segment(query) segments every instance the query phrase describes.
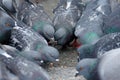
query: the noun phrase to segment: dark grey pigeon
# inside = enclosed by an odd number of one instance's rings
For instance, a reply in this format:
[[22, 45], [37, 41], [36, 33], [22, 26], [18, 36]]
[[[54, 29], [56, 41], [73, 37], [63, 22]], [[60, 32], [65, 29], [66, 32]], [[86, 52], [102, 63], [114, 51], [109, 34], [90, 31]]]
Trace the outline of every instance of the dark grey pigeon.
[[120, 48], [116, 48], [118, 49], [114, 49], [107, 52], [101, 57], [99, 59], [95, 58], [89, 58], [83, 59], [77, 64], [76, 69], [78, 72], [76, 75], [76, 76], [78, 75], [82, 75], [88, 80], [119, 80], [120, 78], [119, 69], [120, 65], [119, 61], [120, 53]]
[[53, 62], [57, 60], [58, 60], [59, 56], [59, 53], [57, 49], [53, 47], [49, 46], [48, 45], [47, 41], [40, 35], [33, 30], [27, 27], [24, 27], [22, 28], [16, 25], [17, 26], [13, 28], [11, 36], [11, 45], [22, 51], [27, 51], [31, 50], [38, 51], [40, 56], [41, 54], [42, 56], [43, 61]]
[[100, 57], [104, 54], [106, 54], [104, 53], [110, 50], [115, 49], [120, 47], [120, 33], [110, 33], [112, 34], [108, 34], [100, 38], [95, 44], [83, 47], [78, 48], [79, 55], [80, 59], [87, 58], [93, 58]]
[[120, 5], [118, 6], [117, 6], [111, 14], [105, 19], [103, 29], [104, 34], [107, 34], [116, 32], [120, 32]]
[[[79, 53], [82, 54], [91, 52], [92, 49], [93, 51], [92, 47], [93, 49], [92, 45], [93, 45], [104, 35], [102, 30], [103, 24], [103, 20], [106, 15], [108, 15], [109, 12], [107, 11], [106, 13], [106, 9], [109, 9], [104, 7], [106, 6], [111, 7], [109, 6], [109, 2], [108, 0], [104, 0], [96, 1], [98, 0], [94, 1], [93, 1], [89, 3], [86, 7], [85, 11], [83, 11], [83, 13], [81, 17], [77, 23], [75, 30], [75, 34], [78, 39], [81, 44], [82, 42], [82, 46], [80, 46], [80, 48], [78, 50]], [[89, 55], [93, 56], [93, 54], [85, 54], [84, 58], [85, 57], [89, 57], [87, 56]], [[104, 1], [104, 5], [103, 3]]]
[[23, 22], [29, 26], [34, 30], [40, 34], [46, 39], [48, 40], [46, 41], [52, 41], [50, 40], [54, 41], [54, 33], [55, 31], [53, 26], [52, 21], [49, 16], [44, 10], [44, 9], [41, 5], [37, 5], [29, 4], [28, 6], [20, 11], [18, 17], [19, 15], [19, 20], [23, 21]]
[[[97, 1], [98, 0], [94, 1], [93, 1], [89, 3], [86, 7], [85, 11], [83, 11], [83, 13], [81, 17], [77, 23], [75, 31], [75, 35], [79, 38], [77, 39], [81, 38], [83, 40], [79, 40], [83, 43], [90, 43], [93, 41], [86, 39], [83, 38], [87, 38], [87, 35], [96, 36], [95, 38], [100, 37], [103, 35], [102, 29], [101, 29], [103, 25], [103, 15], [106, 16], [104, 15], [108, 15], [108, 13], [110, 14], [110, 9], [106, 8], [109, 7], [110, 7], [109, 5], [109, 1], [107, 0], [103, 0]], [[108, 7], [105, 8], [105, 6], [106, 6]], [[95, 39], [90, 38], [93, 40]], [[104, 5], [103, 3], [104, 1]], [[107, 11], [108, 9], [109, 11]]]
[[97, 71], [98, 59], [96, 58], [84, 58], [86, 59], [82, 59], [76, 66], [76, 70], [78, 71], [75, 76], [77, 77], [77, 76], [81, 75], [87, 79], [88, 80], [100, 80], [97, 74], [98, 74]]
[[[62, 0], [60, 0], [59, 4], [58, 4], [56, 9], [54, 11], [54, 16], [55, 14], [53, 21], [56, 33], [55, 31], [55, 39], [58, 43], [58, 44], [63, 46], [67, 44], [74, 39], [74, 31], [76, 23], [80, 17], [81, 15], [81, 10], [77, 7], [77, 3], [79, 3], [77, 0], [66, 0], [62, 2]], [[78, 4], [80, 5], [82, 4]]]
[[0, 10], [0, 43], [8, 43], [9, 41], [12, 28], [15, 26], [15, 21], [4, 11], [1, 7]]
[[[1, 46], [2, 49], [0, 49], [1, 53], [0, 54], [0, 60], [4, 63], [5, 63], [8, 68], [9, 69], [16, 75], [18, 76], [20, 80], [50, 80], [48, 75], [47, 73], [43, 68], [36, 64], [30, 61], [29, 61], [23, 57], [19, 55], [20, 52], [18, 50], [16, 51], [17, 50], [8, 46], [2, 45]], [[6, 51], [3, 51], [4, 50]], [[19, 54], [16, 54], [17, 53]]]
[[[120, 33], [118, 32], [119, 33], [115, 32], [117, 33], [112, 33], [104, 36], [95, 44], [95, 48], [93, 53], [95, 53], [94, 57], [100, 57], [101, 56], [106, 52], [113, 49], [120, 48]], [[97, 54], [96, 55], [96, 53], [97, 53]]]

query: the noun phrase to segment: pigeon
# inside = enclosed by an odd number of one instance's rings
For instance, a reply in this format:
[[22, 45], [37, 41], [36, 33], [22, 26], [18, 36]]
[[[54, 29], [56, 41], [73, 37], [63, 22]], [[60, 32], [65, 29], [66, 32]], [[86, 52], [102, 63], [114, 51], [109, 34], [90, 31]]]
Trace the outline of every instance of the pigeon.
[[34, 30], [40, 34], [49, 42], [49, 41], [53, 41], [54, 43], [54, 33], [55, 31], [53, 26], [52, 21], [49, 16], [44, 10], [43, 6], [39, 5], [29, 4], [28, 2], [28, 6], [24, 8], [21, 10], [20, 11], [18, 15], [19, 17], [17, 18], [21, 21], [22, 21], [29, 26]]
[[76, 75], [76, 76], [81, 75], [82, 75], [88, 80], [119, 80], [120, 78], [120, 74], [117, 73], [119, 73], [119, 69], [120, 65], [118, 59], [119, 61], [120, 53], [120, 48], [116, 48], [118, 49], [113, 49], [107, 52], [102, 56], [99, 58], [89, 58], [83, 59], [77, 64], [76, 69], [78, 72]]
[[[8, 49], [13, 49], [15, 51], [19, 52], [19, 56], [20, 55], [28, 60], [32, 61], [32, 62], [36, 63], [41, 66], [44, 65], [44, 60], [43, 62], [44, 58], [44, 55], [38, 53], [40, 52], [32, 50], [26, 51], [20, 51], [18, 50], [14, 47], [7, 45], [3, 45]], [[18, 54], [17, 52], [16, 54]]]
[[105, 35], [99, 39], [96, 43], [88, 46], [87, 45], [83, 47], [81, 47], [77, 49], [79, 54], [79, 59], [88, 58], [96, 58], [97, 57], [98, 58], [102, 56], [104, 54], [106, 54], [104, 53], [110, 50], [115, 49], [120, 47], [120, 33], [118, 32], [114, 33], [113, 33]]
[[120, 5], [118, 6], [117, 6], [111, 14], [104, 20], [104, 24], [103, 29], [104, 34], [107, 34], [116, 32], [120, 32], [120, 26], [119, 28], [120, 24], [119, 21], [120, 23], [120, 18], [119, 20], [120, 16]]
[[3, 43], [8, 44], [9, 42], [10, 37], [11, 35], [10, 36], [12, 28], [15, 26], [15, 20], [10, 17], [1, 7], [0, 9], [0, 43]]
[[[77, 23], [76, 26], [74, 34], [75, 34], [75, 35], [78, 39], [78, 41], [83, 45], [78, 48], [78, 53], [82, 54], [86, 53], [90, 53], [92, 49], [93, 50], [95, 48], [91, 47], [103, 36], [104, 36], [103, 30], [102, 29], [103, 25], [104, 17], [107, 17], [105, 16], [109, 14], [106, 12], [106, 9], [109, 9], [104, 7], [107, 6], [109, 6], [108, 0], [101, 0], [105, 2], [104, 3], [103, 5], [103, 2], [99, 1], [95, 0], [97, 1], [93, 1], [89, 3], [86, 7], [85, 11], [83, 11], [83, 13], [81, 17]], [[84, 54], [87, 55], [83, 57], [88, 57], [89, 54]], [[91, 56], [93, 55], [91, 54], [90, 54]]]
[[[101, 37], [103, 34], [102, 29], [101, 29], [103, 25], [103, 15], [107, 15], [108, 14], [107, 12], [109, 12], [109, 15], [111, 11], [108, 11], [106, 12], [107, 8], [105, 9], [103, 8], [109, 4], [107, 1], [109, 0], [104, 0], [96, 1], [98, 0], [94, 1], [93, 1], [87, 5], [87, 6], [81, 17], [77, 23], [75, 30], [75, 34], [78, 38], [82, 38], [83, 40], [79, 40], [84, 43], [88, 43], [91, 42], [89, 43], [93, 42], [91, 40], [85, 39], [84, 40], [86, 34], [86, 37], [87, 38], [87, 35], [90, 35], [91, 33], [91, 36], [97, 36], [94, 38]], [[101, 2], [104, 1], [104, 4]], [[91, 38], [93, 40], [95, 39], [93, 39]]]
[[[55, 29], [55, 35], [54, 33], [55, 41], [56, 39], [58, 45], [64, 46], [70, 43], [74, 38], [74, 31], [76, 23], [79, 19], [81, 15], [81, 11], [83, 11], [79, 9], [77, 5], [77, 3], [79, 3], [77, 0], [66, 0], [62, 2], [62, 0], [60, 0], [59, 4], [58, 5], [54, 10], [54, 15], [53, 22]], [[82, 4], [78, 4], [80, 5]]]
[[97, 58], [87, 58], [80, 60], [80, 61], [76, 66], [77, 74], [76, 72], [75, 77], [79, 76], [80, 75], [81, 75], [87, 79], [88, 80], [100, 80], [97, 74], [97, 70], [98, 60]]
[[46, 62], [51, 62], [58, 61], [59, 57], [59, 53], [57, 49], [48, 45], [47, 41], [43, 38], [45, 37], [43, 37], [36, 32], [30, 28], [26, 27], [19, 27], [16, 23], [16, 25], [13, 29], [11, 35], [11, 41], [10, 39], [11, 44], [10, 45], [17, 48], [18, 50], [23, 51], [28, 51], [32, 50], [37, 51], [39, 52], [39, 56], [43, 55], [42, 56], [42, 60]]
[[[23, 57], [19, 55], [19, 52], [20, 51], [15, 51], [17, 50], [11, 48], [11, 47], [3, 45], [0, 46], [1, 47], [0, 54], [0, 59], [4, 64], [5, 62], [5, 64], [8, 68], [10, 70], [16, 75], [18, 76], [20, 80], [50, 80], [49, 77], [48, 73], [41, 67], [38, 65], [30, 61], [29, 61]], [[16, 54], [17, 52], [18, 54]]]

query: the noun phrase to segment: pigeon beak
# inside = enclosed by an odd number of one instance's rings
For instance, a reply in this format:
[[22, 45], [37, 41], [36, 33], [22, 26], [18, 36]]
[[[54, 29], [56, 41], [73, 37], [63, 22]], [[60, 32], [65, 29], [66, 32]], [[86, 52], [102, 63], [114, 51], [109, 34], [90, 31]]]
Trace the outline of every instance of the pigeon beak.
[[59, 62], [59, 59], [54, 60], [57, 62]]
[[79, 56], [77, 56], [77, 60], [79, 63], [80, 59]]
[[76, 72], [75, 76], [76, 78], [79, 74], [79, 72]]
[[44, 61], [42, 60], [39, 62], [44, 63]]
[[49, 43], [52, 44], [57, 44], [57, 40], [56, 42], [54, 36], [52, 39], [51, 37]]
[[49, 39], [52, 41], [55, 41], [54, 37]]

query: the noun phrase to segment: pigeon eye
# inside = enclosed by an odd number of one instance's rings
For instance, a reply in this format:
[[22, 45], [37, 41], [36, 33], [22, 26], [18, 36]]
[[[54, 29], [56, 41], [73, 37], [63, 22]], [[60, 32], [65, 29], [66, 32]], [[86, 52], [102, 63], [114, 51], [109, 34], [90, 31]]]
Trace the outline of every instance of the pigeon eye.
[[4, 24], [8, 27], [11, 25], [8, 23]]
[[83, 67], [80, 67], [79, 70], [83, 70]]

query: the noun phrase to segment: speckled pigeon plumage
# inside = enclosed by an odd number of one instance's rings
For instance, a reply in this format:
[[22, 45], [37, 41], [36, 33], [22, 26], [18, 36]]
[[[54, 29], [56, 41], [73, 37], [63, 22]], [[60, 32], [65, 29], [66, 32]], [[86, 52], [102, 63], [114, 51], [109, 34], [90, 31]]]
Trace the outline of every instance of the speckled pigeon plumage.
[[[95, 1], [91, 1], [86, 7], [85, 11], [83, 11], [83, 13], [81, 17], [77, 23], [75, 30], [75, 32], [74, 32], [80, 43], [81, 42], [83, 45], [78, 49], [78, 53], [84, 54], [85, 53], [90, 53], [91, 51], [92, 49], [93, 51], [93, 45], [104, 35], [102, 29], [103, 25], [103, 21], [104, 17], [105, 17], [109, 14], [108, 13], [110, 14], [109, 10], [106, 13], [106, 9], [108, 9], [110, 8], [107, 8], [111, 6], [109, 6], [109, 1], [107, 0], [101, 0], [103, 1], [99, 0], [99, 1], [97, 0]], [[92, 55], [94, 54], [87, 54], [83, 57], [88, 57], [88, 55], [94, 56]], [[108, 7], [106, 8], [105, 6], [106, 6]], [[104, 5], [103, 3], [104, 1]]]
[[24, 51], [35, 50], [33, 51], [38, 51], [40, 55], [44, 56], [42, 57], [43, 61], [47, 61], [50, 62], [48, 61], [52, 62], [57, 61], [55, 60], [59, 58], [59, 53], [57, 49], [53, 47], [49, 46], [48, 45], [47, 41], [40, 35], [33, 30], [27, 27], [24, 27], [22, 28], [18, 26], [17, 26], [13, 28], [11, 36], [11, 45], [15, 47], [20, 50]]
[[84, 46], [86, 47], [82, 50], [81, 51], [82, 48], [81, 47], [79, 48], [78, 49], [80, 59], [87, 58], [93, 58], [100, 57], [104, 54], [106, 54], [104, 53], [110, 50], [115, 49], [120, 47], [120, 33], [116, 33], [118, 32], [114, 33], [108, 34], [102, 37], [94, 44], [89, 46]]
[[29, 3], [25, 5], [29, 5], [23, 9], [19, 12], [18, 19], [22, 21], [29, 26], [34, 30], [40, 34], [46, 39], [48, 40], [46, 41], [49, 41], [53, 39], [54, 39], [54, 33], [55, 31], [53, 26], [52, 21], [49, 16], [44, 10], [44, 9], [41, 5], [37, 5], [31, 4], [30, 5]]
[[5, 45], [1, 45], [0, 47], [3, 49], [0, 49], [0, 60], [4, 63], [5, 63], [9, 70], [10, 69], [13, 73], [14, 71], [14, 74], [18, 76], [20, 80], [50, 80], [48, 75], [46, 71], [41, 67], [34, 63], [30, 61], [29, 61], [23, 57], [19, 55], [19, 51], [15, 49]]
[[[77, 0], [76, 1], [70, 0], [66, 0], [62, 2], [62, 0], [60, 0], [59, 4], [58, 5], [54, 11], [54, 16], [55, 14], [53, 21], [56, 33], [55, 31], [55, 39], [58, 43], [58, 44], [63, 46], [67, 44], [72, 40], [74, 39], [74, 30], [76, 23], [80, 17], [81, 15], [81, 11], [83, 10], [81, 10], [76, 6], [79, 5], [76, 3], [79, 3]], [[79, 6], [80, 5], [81, 5], [80, 3]]]

